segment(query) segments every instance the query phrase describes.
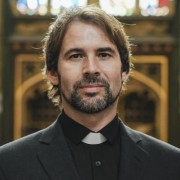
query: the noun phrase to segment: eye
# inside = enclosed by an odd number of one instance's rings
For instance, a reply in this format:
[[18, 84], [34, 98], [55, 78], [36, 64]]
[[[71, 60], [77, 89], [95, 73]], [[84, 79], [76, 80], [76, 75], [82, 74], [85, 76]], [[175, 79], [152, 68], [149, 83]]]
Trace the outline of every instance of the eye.
[[69, 59], [82, 59], [83, 57], [83, 55], [81, 54], [73, 54], [69, 56]]
[[111, 57], [111, 54], [103, 52], [104, 53], [100, 53], [99, 52], [98, 57], [102, 59], [106, 59]]

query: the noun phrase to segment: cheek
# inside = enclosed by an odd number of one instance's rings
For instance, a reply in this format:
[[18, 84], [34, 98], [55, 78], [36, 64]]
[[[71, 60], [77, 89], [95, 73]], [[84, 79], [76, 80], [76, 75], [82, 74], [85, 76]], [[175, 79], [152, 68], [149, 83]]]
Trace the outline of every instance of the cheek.
[[61, 89], [65, 92], [63, 93], [70, 92], [74, 89], [73, 88], [74, 85], [77, 81], [77, 76], [74, 75], [74, 77], [72, 74], [68, 73], [63, 73], [65, 74], [61, 75], [60, 79]]
[[117, 65], [118, 66], [114, 66], [110, 67], [110, 66], [106, 68], [106, 73], [107, 71], [109, 78], [110, 76], [111, 81], [116, 81], [116, 83], [119, 79], [120, 81], [122, 77], [121, 68], [121, 67]]
[[119, 88], [122, 84], [122, 75], [120, 73], [116, 73], [116, 74], [113, 78], [113, 85], [116, 87], [114, 88]]
[[72, 64], [71, 62], [64, 62], [60, 64], [59, 65], [59, 71], [61, 75], [61, 81], [62, 79], [65, 83], [69, 82], [73, 83], [75, 81], [79, 78], [80, 78], [80, 74], [81, 70], [76, 64]]
[[66, 90], [69, 89], [70, 89], [70, 85], [72, 84], [70, 80], [72, 79], [70, 79], [65, 76], [61, 76], [60, 83], [61, 81], [61, 88]]
[[58, 70], [59, 74], [58, 72], [59, 76], [59, 78], [61, 89], [65, 89], [72, 84], [71, 82], [72, 78], [71, 75], [71, 71], [72, 70], [68, 69], [60, 64], [59, 65]]
[[117, 93], [120, 89], [122, 85], [122, 75], [120, 69], [119, 71], [115, 71], [112, 73], [111, 73], [109, 81], [111, 86], [111, 90], [113, 91], [117, 91]]

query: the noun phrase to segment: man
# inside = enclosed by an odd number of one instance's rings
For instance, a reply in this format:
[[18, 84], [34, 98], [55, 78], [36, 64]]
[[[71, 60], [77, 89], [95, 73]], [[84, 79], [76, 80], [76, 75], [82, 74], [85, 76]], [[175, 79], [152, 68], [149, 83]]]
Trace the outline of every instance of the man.
[[133, 130], [124, 125], [118, 118], [117, 111], [118, 98], [127, 79], [131, 69], [130, 54], [130, 45], [124, 31], [121, 23], [98, 8], [92, 7], [86, 7], [67, 11], [58, 17], [51, 26], [44, 40], [44, 51], [45, 66], [44, 70], [50, 83], [49, 97], [54, 103], [62, 108], [62, 112], [59, 116], [54, 124], [47, 128], [38, 132], [3, 146], [0, 149], [0, 179], [3, 180], [180, 180], [180, 150], [172, 146], [141, 133]]

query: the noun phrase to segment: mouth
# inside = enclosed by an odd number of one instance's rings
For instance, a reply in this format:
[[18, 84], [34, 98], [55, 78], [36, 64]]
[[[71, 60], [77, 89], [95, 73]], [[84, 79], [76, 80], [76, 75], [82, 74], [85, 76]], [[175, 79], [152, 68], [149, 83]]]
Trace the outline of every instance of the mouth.
[[104, 86], [105, 85], [99, 84], [94, 83], [92, 84], [86, 84], [80, 87], [81, 90], [87, 93], [96, 93], [100, 91]]

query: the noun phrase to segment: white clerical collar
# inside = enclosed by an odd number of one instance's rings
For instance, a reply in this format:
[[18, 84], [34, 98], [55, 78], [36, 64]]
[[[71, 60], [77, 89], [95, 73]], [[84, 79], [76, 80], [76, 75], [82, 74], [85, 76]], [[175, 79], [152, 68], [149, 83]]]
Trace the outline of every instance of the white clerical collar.
[[91, 132], [87, 134], [82, 140], [82, 142], [87, 144], [94, 145], [103, 143], [107, 140], [104, 135], [103, 135], [100, 133], [95, 133]]

